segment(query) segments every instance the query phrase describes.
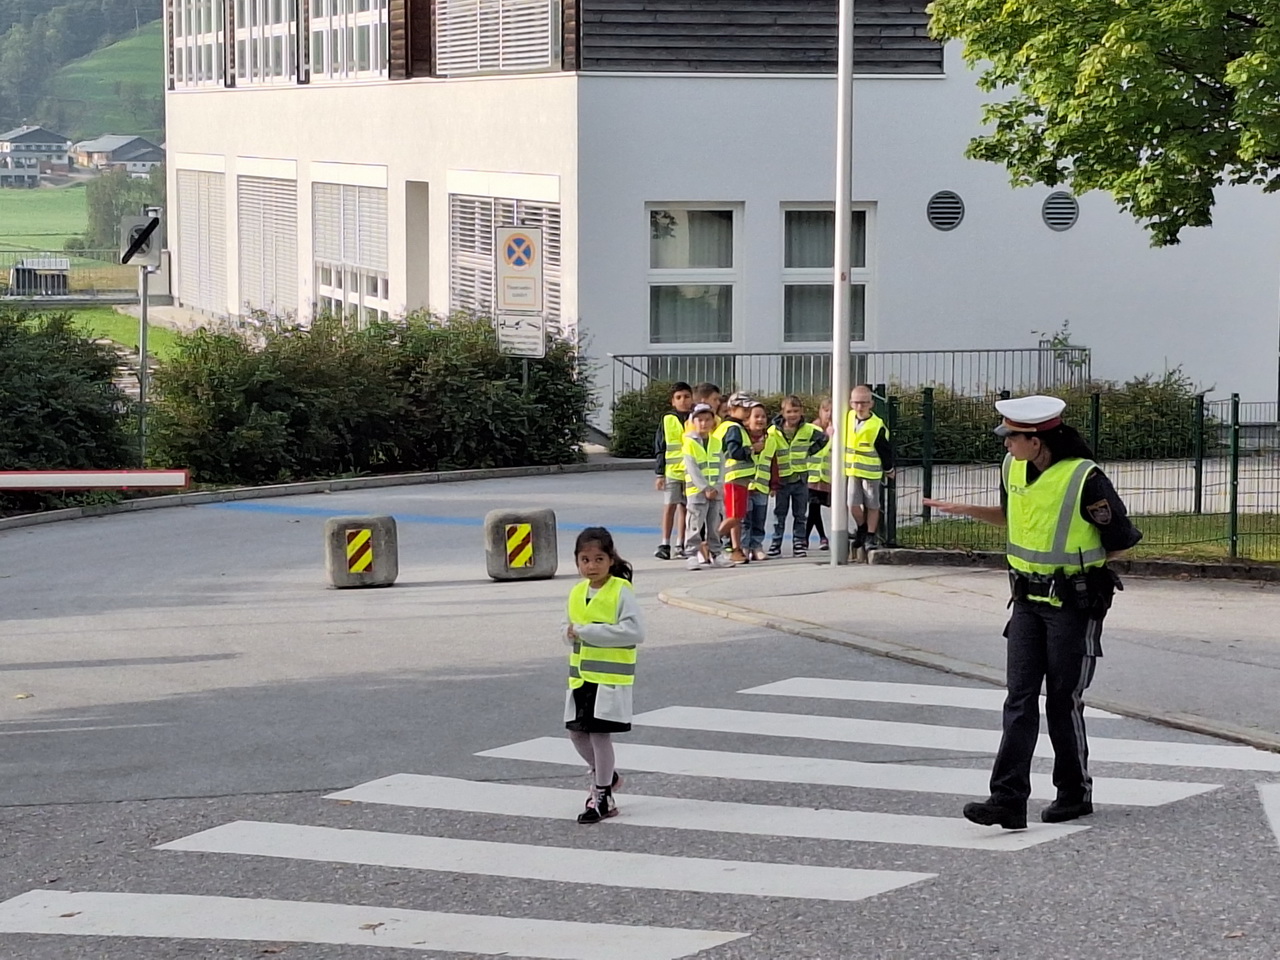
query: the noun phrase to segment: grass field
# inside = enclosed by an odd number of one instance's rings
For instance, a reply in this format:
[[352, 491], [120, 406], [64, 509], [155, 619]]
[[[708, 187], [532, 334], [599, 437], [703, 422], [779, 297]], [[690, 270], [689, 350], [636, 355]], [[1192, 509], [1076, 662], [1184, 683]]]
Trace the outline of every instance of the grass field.
[[51, 92], [64, 112], [66, 129], [58, 131], [76, 141], [110, 133], [139, 135], [158, 143], [163, 141], [163, 132], [154, 111], [140, 108], [136, 98], [121, 94], [133, 89], [152, 100], [164, 97], [164, 45], [162, 21], [158, 20], [144, 26], [135, 34], [63, 66], [53, 77]]
[[[1134, 517], [1134, 522], [1144, 534], [1144, 540], [1131, 552], [1134, 557], [1148, 559], [1157, 558], [1223, 560], [1229, 558], [1229, 518], [1224, 514], [1201, 515], [1175, 514]], [[1000, 550], [1004, 547], [1003, 530], [972, 521], [959, 519], [947, 519], [897, 528], [897, 540], [902, 546], [984, 550]], [[1241, 513], [1238, 523], [1238, 554], [1244, 558], [1267, 561], [1280, 561], [1280, 513]]]
[[[118, 313], [109, 307], [72, 311], [76, 323], [87, 333], [96, 338], [107, 338], [123, 346], [136, 350], [138, 346], [139, 322], [136, 318]], [[175, 331], [164, 327], [148, 326], [148, 352], [161, 360], [167, 359], [175, 353], [179, 338]]]
[[71, 237], [83, 235], [87, 226], [87, 204], [84, 184], [58, 188], [16, 189], [0, 189], [0, 251], [62, 251], [66, 240]]

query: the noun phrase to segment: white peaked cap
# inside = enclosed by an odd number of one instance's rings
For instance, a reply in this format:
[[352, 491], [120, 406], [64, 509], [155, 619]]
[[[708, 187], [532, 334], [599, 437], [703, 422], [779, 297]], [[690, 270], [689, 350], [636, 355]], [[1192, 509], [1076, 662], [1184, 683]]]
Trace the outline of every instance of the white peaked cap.
[[1034, 395], [1025, 397], [997, 401], [994, 405], [1003, 418], [1003, 423], [994, 431], [1002, 437], [1014, 432], [1034, 432], [1052, 429], [1061, 424], [1061, 416], [1067, 403], [1059, 398], [1041, 395]]

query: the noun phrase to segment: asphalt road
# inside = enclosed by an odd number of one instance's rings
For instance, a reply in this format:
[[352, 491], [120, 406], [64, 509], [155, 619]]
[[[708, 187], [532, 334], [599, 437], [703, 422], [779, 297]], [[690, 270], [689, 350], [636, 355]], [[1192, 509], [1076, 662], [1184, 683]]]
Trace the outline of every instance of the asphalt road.
[[[1111, 716], [1090, 717], [1099, 812], [1078, 826], [1009, 834], [967, 825], [958, 808], [984, 790], [999, 694], [943, 674], [658, 604], [659, 589], [706, 575], [652, 559], [655, 497], [643, 472], [403, 488], [158, 511], [0, 533], [0, 618], [0, 956], [34, 960], [212, 957], [356, 958], [510, 956], [796, 960], [811, 958], [1273, 958], [1280, 953], [1280, 850], [1263, 807], [1280, 775], [1280, 757]], [[589, 829], [572, 821], [584, 795], [581, 765], [567, 762], [561, 719], [565, 652], [555, 635], [573, 569], [568, 549], [578, 527], [604, 522], [633, 560], [650, 633], [641, 657], [635, 732], [617, 739], [626, 782], [619, 818]], [[325, 590], [320, 531], [326, 515], [388, 512], [400, 519], [401, 582], [390, 591]], [[561, 577], [542, 583], [496, 584], [486, 579], [479, 521], [490, 508], [551, 505], [561, 521]]]

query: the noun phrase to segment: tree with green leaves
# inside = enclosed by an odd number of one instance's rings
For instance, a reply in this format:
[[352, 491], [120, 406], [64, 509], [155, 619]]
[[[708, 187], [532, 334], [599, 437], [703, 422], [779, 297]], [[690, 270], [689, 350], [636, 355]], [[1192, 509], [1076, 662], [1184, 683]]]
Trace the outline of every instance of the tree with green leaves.
[[1177, 243], [1183, 227], [1211, 225], [1215, 188], [1250, 183], [1271, 192], [1280, 188], [1280, 0], [932, 0], [932, 31], [937, 38], [963, 40], [965, 60], [978, 71], [981, 89], [1004, 94], [982, 111], [989, 130], [971, 142], [967, 155], [1007, 166], [1015, 185], [1067, 185], [1077, 194], [1103, 189], [1149, 230], [1154, 247]]
[[165, 201], [165, 175], [163, 165], [158, 165], [146, 178], [135, 178], [122, 169], [111, 170], [90, 181], [85, 189], [89, 223], [84, 239], [84, 247], [88, 249], [106, 249], [115, 247], [119, 243], [118, 229], [120, 221], [125, 216], [140, 215], [146, 206], [163, 206]]

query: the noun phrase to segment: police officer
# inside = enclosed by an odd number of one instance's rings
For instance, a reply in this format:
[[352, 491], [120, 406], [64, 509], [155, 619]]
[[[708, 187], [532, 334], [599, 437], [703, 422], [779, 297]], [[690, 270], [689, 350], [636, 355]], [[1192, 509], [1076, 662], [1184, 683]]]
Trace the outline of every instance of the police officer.
[[1033, 396], [996, 402], [1002, 422], [995, 432], [1003, 438], [1007, 452], [1002, 468], [1000, 507], [925, 500], [925, 504], [941, 511], [1007, 526], [1007, 556], [1013, 596], [1011, 617], [1004, 631], [1007, 639], [1007, 694], [1003, 714], [1003, 736], [991, 775], [989, 800], [965, 804], [964, 817], [978, 824], [1025, 829], [1032, 760], [1039, 733], [1038, 696], [1044, 682], [1048, 731], [1055, 755], [1053, 777], [1057, 798], [1040, 813], [1042, 821], [1052, 823], [1077, 819], [1093, 812], [1082, 697], [1092, 678], [1097, 657], [1101, 656], [1101, 624], [1120, 580], [1105, 564], [1141, 540], [1113, 486], [1093, 461], [1093, 453], [1079, 433], [1061, 420], [1066, 401], [1053, 397]]

